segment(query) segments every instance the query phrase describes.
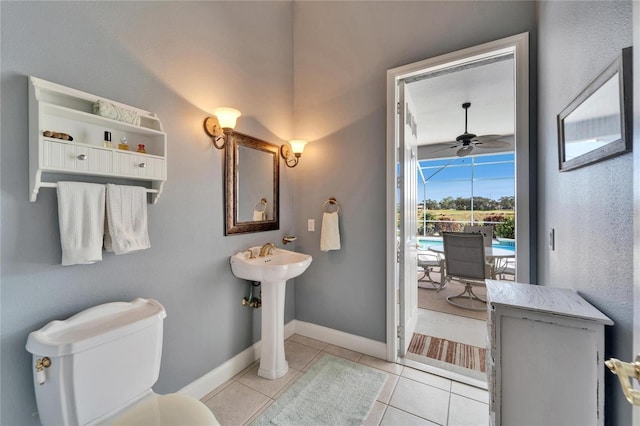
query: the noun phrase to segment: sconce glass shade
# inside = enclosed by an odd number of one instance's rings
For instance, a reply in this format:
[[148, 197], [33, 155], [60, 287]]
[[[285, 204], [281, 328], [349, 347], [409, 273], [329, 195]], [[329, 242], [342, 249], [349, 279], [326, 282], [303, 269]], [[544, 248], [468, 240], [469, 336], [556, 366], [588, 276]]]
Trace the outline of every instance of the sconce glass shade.
[[290, 140], [288, 144], [284, 144], [280, 146], [280, 153], [285, 161], [285, 165], [291, 168], [296, 167], [298, 163], [303, 151], [307, 141], [301, 140]]
[[218, 119], [221, 128], [235, 128], [237, 118], [241, 115], [241, 112], [235, 109], [226, 107], [221, 107], [214, 109], [213, 113]]
[[304, 150], [304, 148], [307, 143], [307, 141], [303, 140], [290, 140], [289, 143], [291, 146], [291, 151], [295, 154], [301, 154]]

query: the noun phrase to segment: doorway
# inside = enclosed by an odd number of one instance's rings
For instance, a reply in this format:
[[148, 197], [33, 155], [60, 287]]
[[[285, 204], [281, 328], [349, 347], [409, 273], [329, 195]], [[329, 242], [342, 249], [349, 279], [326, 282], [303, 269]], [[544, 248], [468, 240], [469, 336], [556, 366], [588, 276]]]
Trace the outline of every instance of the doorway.
[[[388, 70], [387, 75], [387, 274], [387, 360], [413, 365], [405, 356], [416, 325], [417, 300], [414, 289], [417, 285], [415, 275], [407, 272], [407, 264], [411, 267], [416, 251], [415, 223], [404, 223], [410, 221], [416, 221], [415, 208], [415, 193], [408, 194], [412, 189], [404, 179], [415, 175], [415, 171], [411, 172], [413, 154], [406, 155], [414, 150], [415, 138], [406, 139], [405, 133], [415, 134], [415, 125], [409, 106], [415, 112], [415, 105], [410, 105], [404, 99], [412, 99], [405, 89], [407, 84], [423, 76], [446, 72], [451, 69], [469, 67], [480, 62], [511, 55], [513, 59], [515, 105], [513, 119], [515, 126], [513, 134], [515, 159], [516, 214], [515, 227], [519, 243], [516, 247], [517, 269], [516, 282], [530, 282], [529, 189], [529, 160], [528, 37], [526, 33]], [[482, 386], [482, 380], [473, 379], [442, 368], [426, 365], [418, 368], [448, 377]]]

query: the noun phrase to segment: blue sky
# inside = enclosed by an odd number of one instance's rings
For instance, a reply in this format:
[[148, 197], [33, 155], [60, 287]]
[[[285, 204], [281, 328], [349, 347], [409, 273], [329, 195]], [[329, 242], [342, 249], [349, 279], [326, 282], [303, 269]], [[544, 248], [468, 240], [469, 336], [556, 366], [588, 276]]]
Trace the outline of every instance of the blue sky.
[[515, 192], [515, 182], [514, 153], [504, 154], [431, 160], [421, 160], [420, 165], [427, 184], [423, 183], [423, 177], [418, 171], [418, 201], [425, 199], [431, 199], [439, 201], [448, 196], [454, 198], [471, 196], [472, 178], [473, 173], [473, 190], [474, 196], [480, 196], [498, 200], [504, 196], [513, 196]]

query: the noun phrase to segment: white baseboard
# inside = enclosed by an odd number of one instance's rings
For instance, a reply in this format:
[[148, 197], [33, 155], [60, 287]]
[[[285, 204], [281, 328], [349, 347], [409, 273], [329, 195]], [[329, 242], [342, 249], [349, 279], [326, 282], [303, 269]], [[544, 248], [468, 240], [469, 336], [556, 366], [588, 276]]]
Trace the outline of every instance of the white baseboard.
[[386, 359], [386, 355], [387, 347], [385, 343], [340, 331], [322, 326], [314, 324], [296, 320], [295, 333], [358, 352], [374, 357], [382, 359]]
[[[303, 321], [292, 320], [285, 325], [284, 333], [285, 339], [294, 334], [298, 334], [378, 358], [385, 359], [387, 349], [385, 343], [380, 342]], [[179, 390], [178, 393], [188, 395], [197, 399], [202, 399], [213, 390], [232, 378], [260, 357], [261, 342], [259, 341], [209, 372]]]

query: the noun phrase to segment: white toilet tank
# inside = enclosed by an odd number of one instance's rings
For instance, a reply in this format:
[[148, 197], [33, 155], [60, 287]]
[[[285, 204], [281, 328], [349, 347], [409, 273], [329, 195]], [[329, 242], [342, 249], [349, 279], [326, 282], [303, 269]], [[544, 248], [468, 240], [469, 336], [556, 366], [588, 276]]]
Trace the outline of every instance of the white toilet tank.
[[[81, 312], [64, 321], [53, 321], [42, 328], [29, 334], [26, 349], [33, 354], [33, 375], [37, 404], [41, 422], [45, 425], [67, 425], [92, 423], [135, 401], [150, 392], [151, 386], [158, 380], [161, 358], [163, 331], [163, 319], [167, 316], [164, 307], [155, 300], [138, 298], [130, 302], [117, 302], [100, 305]], [[39, 360], [42, 372], [37, 371]]]

